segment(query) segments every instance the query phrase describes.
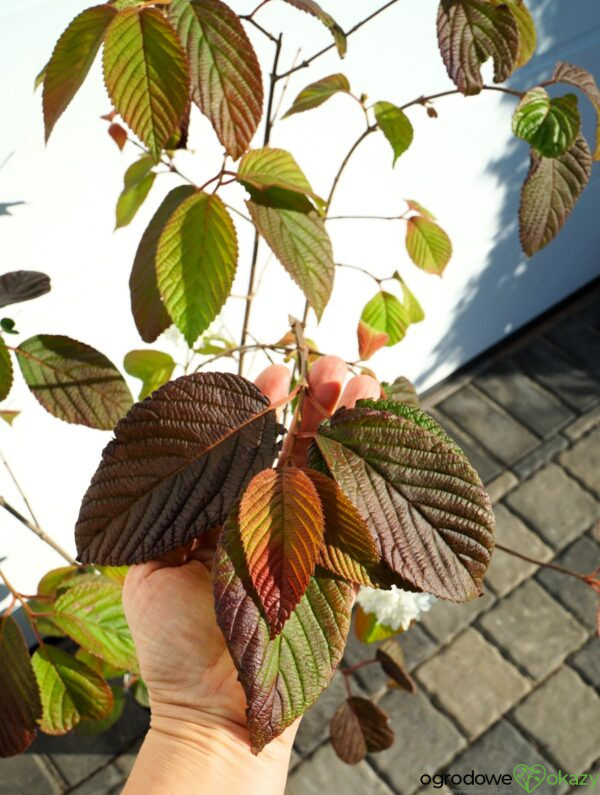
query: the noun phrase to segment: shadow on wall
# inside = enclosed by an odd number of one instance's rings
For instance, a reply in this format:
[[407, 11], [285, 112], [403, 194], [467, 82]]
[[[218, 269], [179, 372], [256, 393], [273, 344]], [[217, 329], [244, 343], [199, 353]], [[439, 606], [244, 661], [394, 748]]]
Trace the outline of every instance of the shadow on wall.
[[[434, 350], [433, 362], [423, 378], [427, 377], [445, 362], [466, 362], [482, 352], [479, 342], [481, 328], [486, 328], [485, 337], [500, 340], [599, 275], [600, 226], [597, 209], [600, 205], [600, 166], [596, 165], [592, 178], [561, 233], [546, 249], [528, 260], [521, 251], [518, 233], [518, 210], [521, 185], [529, 169], [529, 151], [526, 143], [513, 138], [503, 157], [490, 163], [488, 170], [505, 189], [505, 197], [498, 215], [498, 227], [492, 251], [477, 276], [470, 280], [460, 305], [455, 308], [447, 332]], [[554, 0], [531, 0], [528, 4], [535, 17], [538, 33], [538, 53], [530, 64], [518, 71], [508, 84], [520, 90], [550, 78], [556, 61], [563, 60], [581, 65], [600, 78], [600, 10], [597, 0], [580, 0], [575, 16], [569, 3], [559, 3]], [[595, 139], [595, 115], [588, 101], [579, 93], [579, 105], [583, 121], [583, 131], [591, 146]], [[570, 86], [560, 85], [549, 90], [556, 95], [574, 91]], [[501, 100], [514, 107], [514, 99], [507, 96]]]

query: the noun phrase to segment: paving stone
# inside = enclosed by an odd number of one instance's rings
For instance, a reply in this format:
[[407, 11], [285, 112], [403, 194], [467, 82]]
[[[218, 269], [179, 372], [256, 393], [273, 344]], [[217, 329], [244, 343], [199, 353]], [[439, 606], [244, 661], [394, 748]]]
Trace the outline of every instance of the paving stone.
[[[316, 703], [304, 714], [293, 745], [302, 757], [311, 752], [314, 748], [325, 740], [329, 733], [329, 723], [333, 714], [346, 697], [346, 692], [341, 674], [336, 674], [328, 687], [322, 694]], [[360, 688], [355, 687], [355, 695], [360, 695]], [[369, 656], [368, 652], [365, 657]]]
[[432, 658], [418, 669], [417, 676], [427, 689], [437, 697], [442, 705], [464, 729], [469, 737], [477, 737], [518, 701], [530, 688], [530, 684], [512, 665], [502, 658], [499, 652], [474, 629], [468, 628], [446, 648]]
[[600, 638], [594, 636], [589, 640], [585, 646], [581, 649], [570, 659], [570, 663], [581, 675], [585, 680], [600, 692]]
[[597, 297], [588, 303], [581, 309], [576, 312], [577, 317], [600, 332], [600, 297]]
[[551, 340], [554, 344], [568, 353], [588, 371], [598, 377], [600, 376], [600, 334], [575, 316], [569, 316], [552, 327], [544, 336]]
[[486, 397], [471, 386], [467, 386], [444, 400], [437, 406], [441, 411], [452, 419], [502, 462], [510, 465], [528, 453], [539, 444], [539, 439], [524, 426], [498, 407]]
[[576, 774], [587, 770], [596, 759], [600, 745], [600, 699], [594, 689], [590, 687], [568, 666], [564, 666], [531, 693], [514, 711], [514, 718], [526, 733], [534, 737], [547, 751], [565, 773]]
[[[591, 588], [579, 580], [551, 569], [541, 569], [537, 576], [538, 581], [577, 617], [582, 624], [593, 631], [596, 626], [596, 612], [598, 605], [598, 598]], [[597, 568], [600, 564], [600, 546], [588, 536], [583, 536], [558, 557], [555, 562], [572, 570], [581, 573], [586, 574]]]
[[0, 759], [0, 795], [58, 795], [65, 790], [56, 780], [51, 773], [40, 755], [30, 752], [17, 756]]
[[127, 750], [114, 759], [114, 762], [125, 776], [129, 776], [132, 770], [144, 738], [140, 738]]
[[563, 433], [572, 440], [576, 440], [578, 439], [600, 423], [600, 406], [599, 406], [587, 412], [564, 429]]
[[480, 625], [498, 646], [502, 649], [534, 679], [541, 679], [559, 666], [569, 653], [580, 646], [586, 639], [588, 633], [564, 608], [533, 580], [529, 580], [500, 602], [480, 619]]
[[[330, 744], [328, 743], [315, 753], [312, 757], [301, 764], [290, 774], [284, 795], [333, 795], [339, 793], [346, 795], [372, 795], [392, 795], [392, 790], [381, 781], [373, 770], [365, 761], [353, 766], [347, 765], [337, 758]], [[394, 753], [393, 747], [389, 753]]]
[[430, 611], [422, 617], [421, 622], [424, 628], [440, 643], [447, 643], [457, 635], [481, 613], [491, 607], [495, 600], [495, 595], [488, 591], [483, 596], [466, 603], [460, 604], [439, 600], [434, 603]]
[[[553, 551], [513, 513], [504, 504], [500, 503], [494, 506], [494, 512], [496, 520], [496, 537], [497, 543], [514, 549], [538, 560], [547, 561], [553, 557]], [[534, 564], [519, 559], [497, 548], [493, 554], [491, 563], [485, 578], [485, 583], [489, 584], [498, 596], [504, 596], [536, 571], [538, 567]]]
[[574, 418], [575, 414], [554, 396], [519, 370], [514, 359], [505, 358], [478, 376], [474, 383], [493, 400], [504, 407], [507, 411], [542, 438], [547, 438], [557, 432]]
[[292, 748], [290, 757], [289, 768], [290, 773], [302, 760], [301, 756]]
[[97, 772], [88, 779], [73, 789], [69, 790], [69, 795], [111, 795], [116, 788], [120, 789], [124, 782], [122, 773], [115, 765], [110, 764]]
[[134, 741], [146, 733], [149, 723], [149, 711], [138, 706], [132, 697], [128, 695], [122, 717], [109, 731], [93, 737], [88, 737], [72, 733], [59, 737], [39, 734], [31, 748], [35, 752], [45, 753], [49, 754], [53, 762], [69, 784], [73, 786], [88, 778], [95, 772], [108, 764], [111, 760], [125, 749], [130, 747]]
[[486, 490], [491, 500], [492, 504], [496, 503], [504, 497], [508, 493], [514, 489], [519, 483], [519, 481], [512, 471], [507, 470], [492, 481], [486, 485]]
[[586, 486], [600, 495], [600, 427], [579, 441], [570, 449], [560, 456], [560, 463]]
[[567, 448], [569, 443], [567, 439], [561, 435], [557, 435], [548, 440], [513, 467], [514, 471], [520, 479], [524, 480], [548, 463], [559, 453]]
[[495, 478], [502, 472], [503, 466], [495, 459], [491, 456], [476, 442], [458, 426], [442, 413], [432, 409], [429, 412], [459, 446], [465, 454], [471, 464], [476, 470], [484, 483], [487, 483]]
[[[498, 722], [447, 767], [443, 772], [459, 774], [463, 777], [471, 772], [477, 773], [513, 776], [514, 768], [519, 764], [530, 766], [537, 764], [543, 765], [546, 771], [546, 777], [555, 775], [557, 771], [547, 759], [535, 748], [507, 721], [503, 719]], [[515, 792], [514, 780], [512, 785], [466, 784], [462, 781], [459, 786], [462, 791], [474, 794], [485, 789], [495, 794], [504, 791]], [[536, 795], [561, 795], [568, 790], [568, 785], [551, 785], [544, 781], [536, 789]], [[420, 793], [440, 791], [431, 785], [422, 790]]]
[[518, 364], [528, 375], [536, 380], [570, 406], [578, 411], [585, 411], [597, 403], [600, 385], [586, 370], [581, 367], [569, 356], [561, 352], [558, 348], [542, 338], [538, 338], [514, 356]]
[[[465, 739], [448, 718], [432, 706], [428, 697], [418, 689], [414, 696], [397, 691], [389, 694], [381, 700], [380, 705], [390, 716], [391, 723], [396, 735], [396, 742], [389, 751], [368, 757], [370, 762], [401, 795], [412, 795], [420, 786], [420, 777], [425, 773], [432, 774], [448, 763], [461, 750], [466, 747]], [[344, 792], [342, 788], [330, 792]]]
[[520, 515], [555, 549], [562, 549], [584, 532], [596, 519], [599, 512], [597, 502], [575, 480], [571, 478], [556, 464], [551, 463], [545, 466], [511, 493], [506, 499], [508, 506]]

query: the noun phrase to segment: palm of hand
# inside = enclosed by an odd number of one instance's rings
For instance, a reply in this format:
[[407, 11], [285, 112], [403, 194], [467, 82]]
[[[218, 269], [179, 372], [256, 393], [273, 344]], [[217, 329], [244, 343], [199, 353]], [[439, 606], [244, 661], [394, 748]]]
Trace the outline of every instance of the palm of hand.
[[[131, 567], [123, 589], [124, 608], [137, 650], [141, 674], [148, 688], [153, 713], [163, 705], [175, 705], [200, 711], [245, 728], [245, 697], [223, 636], [216, 622], [210, 571], [200, 560], [194, 559], [177, 566], [172, 565], [175, 559], [171, 556], [169, 562], [151, 562]], [[308, 384], [318, 406], [332, 413], [339, 400], [342, 405], [350, 406], [361, 397], [379, 397], [379, 388], [375, 381], [367, 376], [352, 378], [340, 399], [347, 366], [336, 357], [324, 357], [312, 367]], [[283, 366], [272, 366], [257, 379], [257, 384], [273, 403], [286, 394], [289, 387], [289, 374]], [[307, 404], [301, 430], [308, 432], [314, 430], [322, 418], [321, 410]], [[293, 462], [301, 466], [305, 444]], [[208, 562], [205, 549], [197, 554]]]

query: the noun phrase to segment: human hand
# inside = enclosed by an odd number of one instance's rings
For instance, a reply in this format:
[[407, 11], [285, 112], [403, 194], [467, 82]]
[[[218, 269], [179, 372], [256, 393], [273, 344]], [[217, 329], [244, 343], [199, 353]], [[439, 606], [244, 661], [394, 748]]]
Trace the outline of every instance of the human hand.
[[[142, 676], [148, 688], [152, 712], [152, 726], [173, 733], [184, 725], [186, 737], [191, 726], [222, 730], [248, 747], [244, 693], [222, 634], [216, 622], [209, 566], [216, 538], [210, 534], [201, 538], [195, 549], [176, 550], [161, 561], [150, 562], [130, 567], [123, 590], [124, 607], [137, 650]], [[350, 407], [361, 397], [379, 398], [380, 388], [376, 381], [368, 376], [356, 376], [342, 389], [347, 373], [346, 364], [336, 357], [323, 357], [314, 364], [309, 373], [309, 393], [314, 399], [305, 401], [299, 437], [294, 448], [293, 463], [298, 466], [303, 466], [310, 439], [305, 434], [314, 433], [324, 414], [332, 414], [338, 404]], [[273, 403], [281, 400], [289, 391], [290, 373], [283, 365], [272, 365], [256, 379], [256, 384]], [[297, 722], [264, 750], [260, 757], [275, 758], [288, 754], [297, 728]]]

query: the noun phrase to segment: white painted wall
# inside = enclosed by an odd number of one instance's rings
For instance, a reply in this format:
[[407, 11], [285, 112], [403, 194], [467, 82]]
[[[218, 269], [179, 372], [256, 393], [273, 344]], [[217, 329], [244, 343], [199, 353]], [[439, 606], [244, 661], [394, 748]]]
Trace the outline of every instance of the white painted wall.
[[[420, 107], [409, 111], [416, 129], [415, 143], [392, 172], [390, 147], [380, 135], [370, 136], [344, 177], [332, 211], [336, 214], [388, 214], [403, 210], [402, 197], [415, 198], [434, 211], [454, 242], [455, 255], [442, 281], [414, 268], [403, 250], [403, 227], [379, 222], [331, 222], [337, 260], [366, 266], [383, 276], [398, 267], [425, 307], [427, 318], [397, 347], [381, 352], [371, 362], [383, 379], [405, 373], [425, 389], [598, 274], [600, 180], [597, 173], [559, 240], [528, 263], [519, 251], [516, 228], [516, 205], [520, 183], [527, 169], [527, 147], [510, 139], [511, 100], [493, 92], [472, 99], [453, 97], [438, 102], [439, 119], [429, 120]], [[15, 155], [0, 172], [0, 202], [23, 201], [10, 218], [0, 216], [0, 260], [3, 270], [30, 268], [46, 271], [53, 279], [52, 294], [10, 310], [24, 338], [37, 332], [66, 333], [96, 346], [120, 365], [124, 352], [141, 345], [129, 313], [128, 276], [136, 245], [152, 212], [175, 181], [163, 176], [132, 226], [113, 234], [114, 207], [126, 165], [136, 156], [132, 148], [120, 155], [98, 117], [110, 109], [97, 63], [79, 96], [58, 124], [48, 147], [44, 146], [39, 94], [32, 94], [32, 82], [66, 23], [89, 3], [84, 0], [7, 0], [0, 6], [0, 54], [1, 94], [0, 161], [13, 150]], [[44, 528], [70, 549], [80, 500], [110, 434], [62, 424], [44, 412], [18, 381], [5, 407], [23, 410], [14, 427], [0, 426], [0, 448], [21, 480]], [[356, 92], [398, 103], [451, 87], [438, 54], [435, 36], [436, 0], [403, 1], [350, 40], [349, 54], [342, 64], [332, 52], [292, 79], [283, 108], [307, 82], [343, 69]], [[548, 77], [558, 57], [581, 64], [600, 76], [600, 9], [596, 0], [529, 0], [542, 36], [537, 59], [513, 78], [513, 85], [524, 88]], [[351, 100], [340, 96], [321, 109], [286, 120], [275, 129], [272, 143], [292, 150], [318, 193], [324, 196], [341, 159], [363, 125], [360, 110]], [[362, 274], [345, 271], [338, 274], [335, 294], [319, 329], [308, 330], [321, 348], [356, 358], [355, 326], [360, 310], [374, 289]], [[253, 314], [253, 333], [272, 342], [285, 332], [288, 312], [301, 313], [304, 300], [264, 247], [259, 261], [268, 267]], [[5, 556], [4, 568], [23, 592], [33, 590], [41, 571], [62, 561], [5, 513], [0, 514], [0, 557]], [[276, 0], [259, 16], [265, 27], [288, 30], [281, 63], [290, 64], [299, 46], [306, 55], [329, 42], [328, 34], [317, 22]], [[215, 173], [220, 150], [207, 122], [197, 115], [192, 127], [193, 154], [180, 157], [180, 167], [199, 181]], [[322, 0], [346, 29], [380, 4], [374, 0]], [[242, 220], [238, 226], [243, 254], [235, 293], [246, 291], [249, 232]], [[19, 496], [0, 464], [0, 494], [21, 508]], [[233, 330], [240, 328], [240, 302], [232, 299], [224, 312], [224, 323]], [[252, 32], [264, 64], [272, 48]], [[256, 0], [232, 2], [240, 13], [253, 9]], [[585, 109], [585, 132], [593, 135], [592, 114]], [[242, 202], [243, 190], [231, 187], [231, 202]], [[254, 373], [264, 364], [258, 357], [252, 363]]]

